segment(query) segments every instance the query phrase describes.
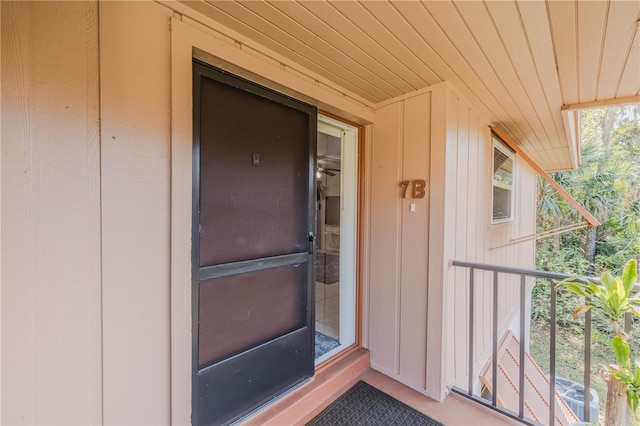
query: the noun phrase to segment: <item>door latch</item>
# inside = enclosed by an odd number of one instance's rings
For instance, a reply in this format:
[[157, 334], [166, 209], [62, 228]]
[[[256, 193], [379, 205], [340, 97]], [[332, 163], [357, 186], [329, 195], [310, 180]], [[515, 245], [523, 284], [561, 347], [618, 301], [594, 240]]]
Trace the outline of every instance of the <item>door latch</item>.
[[316, 237], [313, 232], [309, 232], [308, 241], [308, 253], [311, 254], [315, 253]]

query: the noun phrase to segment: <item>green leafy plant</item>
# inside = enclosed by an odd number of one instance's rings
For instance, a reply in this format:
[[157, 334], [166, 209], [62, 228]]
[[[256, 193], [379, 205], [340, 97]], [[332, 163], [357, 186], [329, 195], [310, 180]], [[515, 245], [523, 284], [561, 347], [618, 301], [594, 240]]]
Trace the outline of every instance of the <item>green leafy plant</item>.
[[631, 362], [631, 352], [629, 343], [620, 336], [615, 336], [612, 342], [612, 346], [618, 365], [609, 367], [609, 372], [620, 382], [626, 384], [626, 390], [627, 402], [632, 411], [636, 411], [640, 402], [640, 362], [636, 359], [632, 368]]
[[640, 298], [633, 293], [637, 278], [637, 261], [633, 259], [627, 262], [621, 276], [614, 276], [607, 270], [602, 273], [599, 284], [578, 281], [574, 278], [565, 279], [558, 284], [570, 292], [584, 297], [584, 303], [575, 308], [573, 316], [575, 320], [578, 315], [591, 309], [601, 313], [611, 321], [613, 335], [612, 348], [618, 364], [608, 366], [607, 389], [607, 399], [605, 419], [605, 424], [610, 425], [624, 424], [625, 418], [624, 406], [625, 401], [634, 412], [637, 408], [640, 400], [640, 363], [634, 361], [632, 369], [630, 343], [632, 336], [620, 329], [620, 322], [626, 313], [640, 317]]

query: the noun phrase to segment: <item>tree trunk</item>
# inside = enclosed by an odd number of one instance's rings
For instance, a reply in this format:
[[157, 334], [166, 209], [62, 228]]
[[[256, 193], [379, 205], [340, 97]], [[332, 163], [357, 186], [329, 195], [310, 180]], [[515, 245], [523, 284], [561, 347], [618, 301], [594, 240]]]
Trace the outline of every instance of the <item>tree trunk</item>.
[[614, 375], [609, 375], [607, 382], [607, 393], [606, 402], [605, 423], [606, 426], [620, 426], [626, 424], [626, 409], [627, 405], [626, 398], [626, 387], [625, 383], [619, 381], [612, 376]]
[[[554, 252], [559, 255], [561, 239], [561, 234], [557, 232], [554, 236], [553, 243]], [[557, 215], [553, 215], [553, 229], [557, 231], [560, 227], [561, 221], [559, 216]]]

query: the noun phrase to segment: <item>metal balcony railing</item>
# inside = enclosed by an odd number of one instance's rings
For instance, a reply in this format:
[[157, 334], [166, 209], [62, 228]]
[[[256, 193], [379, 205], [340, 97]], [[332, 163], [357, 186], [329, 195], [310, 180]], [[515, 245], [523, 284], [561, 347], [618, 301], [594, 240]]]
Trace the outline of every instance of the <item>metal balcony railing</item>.
[[[524, 337], [526, 323], [529, 319], [524, 316], [527, 294], [526, 283], [527, 277], [548, 280], [550, 287], [550, 331], [549, 358], [550, 362], [549, 381], [549, 415], [547, 424], [552, 425], [556, 424], [556, 318], [556, 282], [571, 277], [584, 282], [587, 278], [564, 274], [517, 268], [458, 261], [453, 260], [452, 266], [469, 269], [469, 329], [468, 344], [469, 348], [468, 359], [468, 390], [453, 386], [452, 391], [503, 414], [524, 424], [533, 425], [540, 424], [525, 415], [525, 401], [527, 397], [525, 393], [525, 343], [520, 344], [519, 354], [519, 377], [518, 408], [517, 412], [506, 409], [498, 405], [498, 341], [500, 337], [498, 327], [498, 299], [500, 286], [510, 284], [499, 282], [502, 275], [519, 276], [519, 299], [520, 319], [519, 323], [520, 339]], [[487, 271], [492, 273], [493, 277], [492, 298], [493, 302], [492, 331], [492, 355], [491, 359], [492, 383], [491, 397], [490, 401], [474, 394], [474, 382], [478, 377], [478, 372], [474, 372], [474, 311], [476, 303], [474, 295], [475, 287], [475, 276], [477, 271]], [[584, 410], [583, 417], [585, 423], [598, 419], [590, 419], [591, 351], [591, 311], [586, 311], [585, 316], [584, 367]], [[625, 329], [630, 331], [631, 319], [629, 315], [625, 320]], [[588, 278], [590, 282], [599, 283], [598, 279]]]

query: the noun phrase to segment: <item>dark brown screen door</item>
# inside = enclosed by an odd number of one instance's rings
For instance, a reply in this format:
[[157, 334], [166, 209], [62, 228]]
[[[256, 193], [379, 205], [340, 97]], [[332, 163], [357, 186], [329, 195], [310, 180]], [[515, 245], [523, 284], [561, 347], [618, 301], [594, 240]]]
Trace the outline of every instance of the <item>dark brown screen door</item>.
[[313, 258], [313, 232], [315, 228], [315, 163], [317, 112], [315, 108], [228, 74], [194, 62], [194, 177], [193, 288], [194, 332], [193, 424], [226, 424], [237, 420], [301, 382], [312, 376], [314, 367], [314, 344], [312, 300]]

